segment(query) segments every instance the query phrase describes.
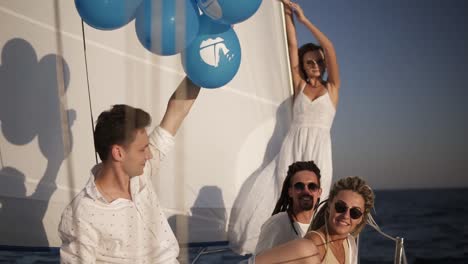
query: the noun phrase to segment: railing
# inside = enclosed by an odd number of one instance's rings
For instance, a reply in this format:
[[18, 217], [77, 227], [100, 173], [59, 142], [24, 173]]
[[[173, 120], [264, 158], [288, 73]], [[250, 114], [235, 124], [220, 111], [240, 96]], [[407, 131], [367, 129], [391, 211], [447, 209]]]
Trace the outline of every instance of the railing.
[[[369, 216], [367, 224], [370, 226], [383, 236], [395, 242], [395, 247], [394, 264], [408, 264], [408, 262], [405, 254], [404, 245], [404, 238], [400, 237], [393, 237], [385, 233], [381, 229], [369, 213]], [[229, 251], [229, 246], [225, 245], [219, 248], [208, 250], [208, 246], [204, 247], [200, 250], [196, 256], [192, 261], [191, 264], [196, 264], [199, 259], [202, 255], [211, 254], [217, 253], [225, 251]], [[359, 249], [359, 244], [358, 246]], [[359, 239], [358, 242], [359, 243]]]
[[391, 240], [395, 241], [395, 247], [394, 264], [406, 264], [408, 263], [406, 257], [404, 249], [404, 238], [400, 237], [395, 237], [395, 238], [383, 232], [377, 224], [371, 215], [369, 213], [368, 225], [375, 229], [376, 231], [385, 237]]
[[230, 248], [223, 248], [219, 249], [209, 250], [206, 248], [202, 248], [201, 251], [199, 251], [197, 255], [193, 260], [191, 263], [191, 264], [195, 264], [202, 255], [209, 254], [217, 253], [230, 250], [228, 249]]

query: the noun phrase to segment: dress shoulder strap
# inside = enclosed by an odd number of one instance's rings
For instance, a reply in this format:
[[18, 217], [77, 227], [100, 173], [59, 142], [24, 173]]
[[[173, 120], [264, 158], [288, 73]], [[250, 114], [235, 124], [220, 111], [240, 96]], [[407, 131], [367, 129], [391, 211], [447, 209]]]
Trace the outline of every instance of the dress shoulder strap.
[[303, 92], [307, 84], [307, 83], [305, 80], [300, 90], [300, 92]]
[[324, 244], [326, 244], [326, 240], [325, 239], [321, 233], [313, 230], [312, 230], [308, 232], [310, 233], [314, 233], [318, 235], [319, 235], [319, 236]]

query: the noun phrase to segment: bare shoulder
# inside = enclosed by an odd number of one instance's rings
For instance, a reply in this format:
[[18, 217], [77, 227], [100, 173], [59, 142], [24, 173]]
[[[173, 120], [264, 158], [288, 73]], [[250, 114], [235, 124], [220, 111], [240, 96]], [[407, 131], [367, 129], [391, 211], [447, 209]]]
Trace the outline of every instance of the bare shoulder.
[[317, 253], [318, 251], [316, 244], [312, 241], [312, 240], [303, 238], [301, 239], [294, 240], [296, 241], [296, 247], [299, 252], [308, 253], [308, 254]]
[[323, 238], [319, 232], [315, 231], [310, 231], [303, 237], [306, 239], [311, 241], [316, 245], [322, 245], [324, 243]]
[[307, 84], [307, 82], [298, 75], [299, 76], [297, 81], [293, 83], [294, 93], [295, 98]]
[[324, 257], [326, 252], [324, 245], [325, 242], [323, 234], [319, 231], [310, 231], [303, 237], [306, 239], [310, 241], [315, 245], [319, 253], [319, 256], [322, 261]]
[[312, 241], [305, 239], [297, 239], [292, 241], [291, 241], [263, 252], [255, 258], [255, 263], [260, 264], [283, 263], [306, 264], [316, 264], [320, 263], [319, 253], [316, 246], [314, 245]]

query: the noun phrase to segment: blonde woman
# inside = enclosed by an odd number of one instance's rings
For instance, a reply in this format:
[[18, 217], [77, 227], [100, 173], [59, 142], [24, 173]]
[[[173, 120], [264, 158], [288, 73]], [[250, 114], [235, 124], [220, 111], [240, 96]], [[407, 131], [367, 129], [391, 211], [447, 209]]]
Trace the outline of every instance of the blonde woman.
[[315, 216], [308, 233], [305, 238], [314, 242], [318, 249], [321, 262], [329, 264], [338, 263], [357, 263], [357, 254], [355, 239], [367, 222], [371, 210], [374, 206], [374, 201], [375, 197], [372, 189], [368, 186], [364, 180], [358, 177], [346, 177], [336, 182], [331, 189], [328, 199]]
[[336, 182], [333, 186], [329, 194], [329, 198], [319, 210], [312, 223], [308, 232], [303, 239], [295, 240], [273, 248], [249, 259], [249, 264], [279, 263], [330, 264], [357, 264], [357, 251], [355, 239], [367, 222], [371, 211], [374, 206], [374, 193], [364, 180], [358, 177], [346, 177]]

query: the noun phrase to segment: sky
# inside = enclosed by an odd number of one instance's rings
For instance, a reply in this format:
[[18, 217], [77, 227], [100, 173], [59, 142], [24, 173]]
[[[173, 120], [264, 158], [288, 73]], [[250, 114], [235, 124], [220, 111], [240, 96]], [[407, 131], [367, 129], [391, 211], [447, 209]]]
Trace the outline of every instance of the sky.
[[[331, 39], [337, 52], [341, 79], [340, 100], [332, 131], [334, 179], [352, 175], [362, 176], [376, 189], [453, 188], [468, 187], [468, 88], [468, 26], [468, 2], [463, 0], [395, 0], [391, 1], [375, 0], [331, 0], [323, 1], [297, 0], [307, 17]], [[299, 45], [316, 40], [301, 23], [296, 23]]]

